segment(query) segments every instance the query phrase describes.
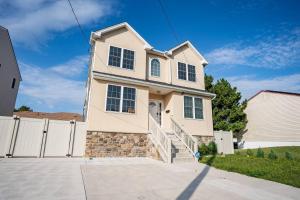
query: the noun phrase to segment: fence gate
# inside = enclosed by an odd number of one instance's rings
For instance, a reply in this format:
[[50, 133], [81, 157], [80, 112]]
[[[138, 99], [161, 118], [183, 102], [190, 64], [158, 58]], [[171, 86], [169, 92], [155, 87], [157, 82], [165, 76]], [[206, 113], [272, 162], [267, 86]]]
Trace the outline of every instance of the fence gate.
[[80, 157], [84, 156], [86, 131], [86, 126], [85, 122], [67, 121], [55, 120], [11, 117], [0, 117], [0, 157], [10, 156], [13, 157], [55, 157], [76, 156]]
[[227, 154], [232, 154], [234, 153], [233, 144], [233, 137], [232, 132], [226, 131], [214, 131], [214, 135], [215, 141], [217, 145], [217, 147], [218, 153]]
[[14, 132], [15, 121], [13, 117], [4, 117], [0, 116], [0, 157], [5, 157], [9, 152], [10, 145], [12, 137], [12, 133]]

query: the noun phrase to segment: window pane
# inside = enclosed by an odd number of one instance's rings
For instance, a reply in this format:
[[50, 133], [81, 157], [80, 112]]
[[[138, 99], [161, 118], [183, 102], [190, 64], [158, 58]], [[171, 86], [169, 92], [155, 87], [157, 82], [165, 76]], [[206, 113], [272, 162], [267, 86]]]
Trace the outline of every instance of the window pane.
[[119, 112], [120, 108], [120, 104], [121, 90], [121, 86], [108, 85], [107, 97], [106, 106], [106, 111], [115, 111]]
[[195, 105], [195, 118], [198, 119], [203, 119], [203, 102], [201, 98], [196, 98], [194, 99]]
[[112, 46], [110, 46], [109, 57], [109, 65], [111, 66], [120, 67], [121, 55], [121, 48], [116, 47]]
[[158, 59], [152, 59], [151, 62], [151, 76], [160, 76], [160, 63]]
[[191, 65], [188, 65], [188, 80], [191, 81], [196, 81], [196, 77], [195, 66]]
[[129, 51], [131, 50], [124, 49], [123, 52], [123, 64], [122, 68], [131, 69], [133, 69], [134, 63], [134, 51]]
[[178, 62], [178, 78], [184, 80], [186, 80], [186, 64]]
[[193, 118], [193, 102], [192, 97], [184, 96], [184, 117], [187, 118]]
[[136, 90], [137, 89], [133, 88], [124, 87], [123, 92], [123, 99], [122, 112], [135, 113], [135, 102], [136, 94]]

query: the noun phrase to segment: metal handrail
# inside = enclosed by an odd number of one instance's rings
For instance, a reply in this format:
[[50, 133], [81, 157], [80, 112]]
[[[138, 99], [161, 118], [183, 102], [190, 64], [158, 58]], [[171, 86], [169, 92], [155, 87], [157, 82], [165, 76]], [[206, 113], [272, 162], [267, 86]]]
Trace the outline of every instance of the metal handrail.
[[159, 125], [151, 115], [150, 113], [149, 116], [149, 131], [150, 131], [152, 136], [156, 143], [155, 145], [159, 147], [158, 150], [160, 152], [162, 159], [166, 162], [171, 163], [171, 140], [165, 132]]

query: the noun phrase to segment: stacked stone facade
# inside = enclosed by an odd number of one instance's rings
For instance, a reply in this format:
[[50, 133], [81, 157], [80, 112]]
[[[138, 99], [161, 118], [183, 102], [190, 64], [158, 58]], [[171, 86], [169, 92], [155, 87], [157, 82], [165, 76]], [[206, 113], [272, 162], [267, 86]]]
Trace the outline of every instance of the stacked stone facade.
[[150, 157], [156, 159], [161, 159], [158, 152], [153, 144], [147, 134], [137, 133], [124, 133], [106, 132], [92, 131], [88, 131], [86, 139], [86, 147], [85, 156], [88, 157]]

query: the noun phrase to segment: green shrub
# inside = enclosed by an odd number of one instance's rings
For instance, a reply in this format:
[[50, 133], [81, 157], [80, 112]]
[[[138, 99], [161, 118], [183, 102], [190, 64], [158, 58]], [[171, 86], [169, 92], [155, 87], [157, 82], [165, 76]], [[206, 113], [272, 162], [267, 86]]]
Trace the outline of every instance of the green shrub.
[[278, 157], [273, 150], [271, 150], [268, 156], [268, 158], [274, 160], [278, 158]]
[[285, 158], [289, 160], [293, 160], [293, 159], [292, 155], [288, 152], [285, 152]]
[[253, 153], [251, 149], [247, 149], [247, 152], [246, 152], [248, 156], [253, 156]]
[[264, 158], [264, 151], [260, 148], [258, 148], [256, 155], [256, 157], [260, 158]]
[[199, 148], [199, 151], [201, 156], [208, 155], [209, 154], [209, 150], [207, 145], [204, 143], [202, 143]]
[[241, 152], [240, 151], [236, 151], [235, 154], [237, 155], [241, 155]]
[[217, 154], [217, 146], [215, 142], [214, 141], [210, 141], [212, 142], [209, 142], [208, 147], [209, 151], [210, 152], [208, 153], [213, 155]]

